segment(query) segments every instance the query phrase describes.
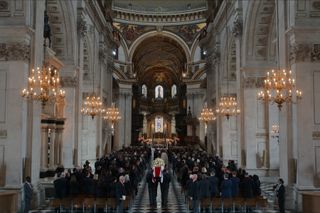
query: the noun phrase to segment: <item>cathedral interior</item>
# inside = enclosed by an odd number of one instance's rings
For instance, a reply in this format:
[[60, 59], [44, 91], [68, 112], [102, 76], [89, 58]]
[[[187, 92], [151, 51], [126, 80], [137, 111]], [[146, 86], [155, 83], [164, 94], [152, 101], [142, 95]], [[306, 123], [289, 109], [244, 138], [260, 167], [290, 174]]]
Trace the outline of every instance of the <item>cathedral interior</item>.
[[[62, 172], [91, 164], [93, 179], [97, 178], [96, 163], [99, 159], [109, 159], [113, 156], [130, 159], [131, 150], [137, 149], [134, 156], [142, 149], [168, 152], [171, 183], [169, 190], [169, 209], [165, 211], [160, 207], [154, 211], [137, 206], [149, 205], [144, 174], [137, 184], [137, 194], [122, 212], [188, 212], [188, 204], [184, 201], [183, 186], [174, 171], [171, 160], [186, 157], [179, 150], [199, 150], [207, 156], [216, 156], [226, 167], [231, 162], [251, 175], [258, 175], [261, 182], [261, 193], [268, 202], [264, 210], [258, 209], [254, 212], [279, 212], [273, 187], [281, 177], [285, 187], [285, 212], [320, 212], [320, 68], [320, 1], [316, 0], [41, 0], [0, 0], [0, 212], [26, 212], [27, 205], [31, 212], [58, 212], [55, 197], [55, 182]], [[26, 176], [31, 178], [32, 200], [27, 204], [25, 184]], [[140, 162], [149, 162], [144, 151], [141, 155]], [[81, 205], [89, 209], [97, 204], [96, 199], [91, 207], [83, 201]], [[58, 206], [59, 212], [73, 212], [68, 210], [62, 211], [61, 202]], [[102, 212], [114, 210], [106, 207]]]

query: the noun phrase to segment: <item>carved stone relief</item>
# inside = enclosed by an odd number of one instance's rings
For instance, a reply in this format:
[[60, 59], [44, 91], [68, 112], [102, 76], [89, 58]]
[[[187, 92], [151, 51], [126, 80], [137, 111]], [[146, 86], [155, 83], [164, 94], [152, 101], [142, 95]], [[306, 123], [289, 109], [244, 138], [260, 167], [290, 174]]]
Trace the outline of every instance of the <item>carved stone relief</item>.
[[65, 77], [61, 77], [61, 86], [64, 87], [76, 87], [78, 85], [78, 81], [76, 77], [68, 76], [63, 76]]
[[314, 1], [312, 4], [313, 8], [318, 9], [316, 10], [320, 10], [320, 1]]
[[313, 49], [311, 53], [311, 60], [312, 62], [316, 61], [319, 62], [320, 60], [320, 44], [314, 44], [313, 47]]
[[242, 35], [242, 22], [239, 18], [239, 16], [234, 22], [233, 24], [232, 33], [234, 36], [234, 37], [238, 37]]
[[311, 49], [309, 44], [299, 44], [295, 43], [290, 45], [290, 52], [289, 59], [291, 63], [307, 61], [310, 60]]
[[84, 18], [85, 17], [81, 17], [78, 23], [78, 31], [81, 37], [82, 38], [83, 38], [87, 35], [88, 29], [87, 24]]
[[243, 86], [244, 84], [244, 88], [259, 88], [263, 87], [264, 83], [264, 77], [247, 77], [249, 78], [245, 78], [244, 81]]
[[8, 44], [4, 43], [0, 43], [0, 62], [1, 60], [8, 61], [29, 61], [30, 59], [30, 46], [26, 44], [22, 43], [10, 43]]
[[0, 17], [9, 17], [11, 15], [9, 1], [7, 1], [1, 0], [0, 3]]

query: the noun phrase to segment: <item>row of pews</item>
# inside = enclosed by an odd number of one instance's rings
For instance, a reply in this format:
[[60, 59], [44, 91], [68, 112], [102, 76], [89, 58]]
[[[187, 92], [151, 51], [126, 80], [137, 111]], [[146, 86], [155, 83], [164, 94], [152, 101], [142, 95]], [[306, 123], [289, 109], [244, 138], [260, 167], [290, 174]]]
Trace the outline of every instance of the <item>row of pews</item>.
[[[53, 209], [60, 212], [68, 211], [69, 212], [86, 212], [89, 210], [93, 210], [93, 212], [97, 212], [99, 208], [99, 210], [103, 210], [103, 212], [114, 212], [116, 209], [116, 198], [100, 198], [90, 197], [83, 195], [79, 195], [79, 196], [60, 199], [54, 198], [49, 201], [49, 205], [50, 209]], [[132, 204], [133, 200], [133, 196], [126, 196], [126, 200], [124, 201], [123, 202], [124, 209], [129, 209]]]
[[[215, 209], [221, 209], [221, 213], [222, 212], [227, 209], [232, 211], [233, 212], [237, 211], [235, 210], [237, 209], [241, 211], [239, 212], [246, 212], [247, 209], [251, 209], [262, 210], [268, 207], [268, 203], [267, 199], [261, 196], [253, 198], [247, 199], [241, 197], [231, 198], [221, 198], [217, 197], [211, 198], [207, 198], [200, 200], [200, 208], [209, 210], [211, 212]], [[193, 201], [188, 198], [186, 198], [186, 202], [189, 208], [189, 210], [194, 208], [192, 206], [192, 202]]]

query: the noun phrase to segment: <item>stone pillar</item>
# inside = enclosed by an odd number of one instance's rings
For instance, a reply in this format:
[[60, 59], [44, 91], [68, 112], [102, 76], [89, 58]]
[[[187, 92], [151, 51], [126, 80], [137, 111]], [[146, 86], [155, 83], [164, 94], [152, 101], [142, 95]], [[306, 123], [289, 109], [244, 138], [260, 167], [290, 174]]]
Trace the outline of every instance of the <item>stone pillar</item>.
[[47, 126], [43, 125], [41, 129], [41, 147], [41, 168], [42, 170], [46, 170], [48, 167], [48, 130]]
[[[62, 124], [60, 123], [56, 123], [55, 136], [55, 164], [58, 165], [63, 165], [64, 160], [63, 157], [63, 142], [62, 138], [63, 134], [63, 126], [64, 122], [64, 120]], [[61, 121], [57, 121], [57, 122], [61, 122]]]
[[[198, 118], [200, 115], [203, 105], [204, 99], [203, 101], [205, 94], [205, 90], [201, 88], [200, 87], [200, 82], [194, 83], [194, 82], [191, 84], [187, 84], [187, 106], [190, 107], [192, 116], [196, 118]], [[200, 139], [200, 143], [204, 143], [205, 136], [204, 129], [204, 123], [202, 122], [199, 123], [201, 124], [197, 127], [196, 132], [196, 137], [197, 135]]]
[[119, 108], [120, 114], [122, 118], [118, 123], [119, 133], [117, 139], [115, 142], [116, 149], [118, 150], [122, 148], [122, 146], [130, 146], [131, 142], [131, 129], [132, 125], [131, 121], [132, 113], [132, 107], [131, 109], [132, 103], [132, 85], [128, 83], [127, 85], [125, 82], [121, 82], [120, 84], [119, 82]]
[[244, 100], [244, 95], [242, 72], [242, 46], [242, 34], [243, 26], [242, 9], [242, 5], [237, 2], [235, 6], [236, 8], [235, 20], [233, 23], [232, 29], [232, 33], [235, 38], [236, 50], [236, 92], [237, 102], [240, 109], [240, 113], [237, 117], [236, 123], [237, 129], [237, 133], [238, 155], [238, 166], [240, 167], [244, 167], [245, 165], [245, 157], [244, 134], [244, 114], [243, 110], [245, 105], [243, 104]]

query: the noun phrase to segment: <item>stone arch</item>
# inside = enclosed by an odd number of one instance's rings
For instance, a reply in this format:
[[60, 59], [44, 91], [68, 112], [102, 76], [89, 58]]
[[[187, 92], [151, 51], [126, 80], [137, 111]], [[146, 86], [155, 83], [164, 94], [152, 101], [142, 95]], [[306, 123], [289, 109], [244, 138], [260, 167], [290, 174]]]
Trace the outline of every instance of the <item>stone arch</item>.
[[270, 56], [269, 48], [270, 44], [270, 40], [269, 38], [273, 23], [273, 19], [275, 8], [275, 1], [265, 0], [259, 1], [250, 1], [248, 7], [248, 11], [246, 19], [244, 34], [245, 36], [244, 40], [245, 44], [244, 47], [244, 51], [246, 54], [246, 58], [250, 60], [269, 60]]
[[51, 29], [52, 39], [51, 37], [52, 43], [52, 49], [56, 52], [56, 56], [60, 58], [61, 60], [66, 61], [70, 61], [75, 63], [76, 53], [76, 43], [77, 39], [76, 33], [77, 31], [76, 26], [76, 22], [73, 10], [72, 11], [72, 6], [70, 1], [58, 0], [48, 0], [48, 6], [47, 11], [48, 9], [49, 22]]
[[187, 63], [191, 61], [190, 49], [189, 51], [188, 45], [183, 41], [183, 39], [173, 33], [166, 31], [160, 31], [162, 32], [155, 31], [151, 31], [149, 32], [144, 34], [135, 40], [131, 46], [129, 50], [129, 61], [132, 62], [132, 59], [136, 49], [145, 39], [155, 36], [159, 36], [160, 35], [166, 37], [168, 37], [176, 41], [181, 47], [184, 51], [187, 59]]

